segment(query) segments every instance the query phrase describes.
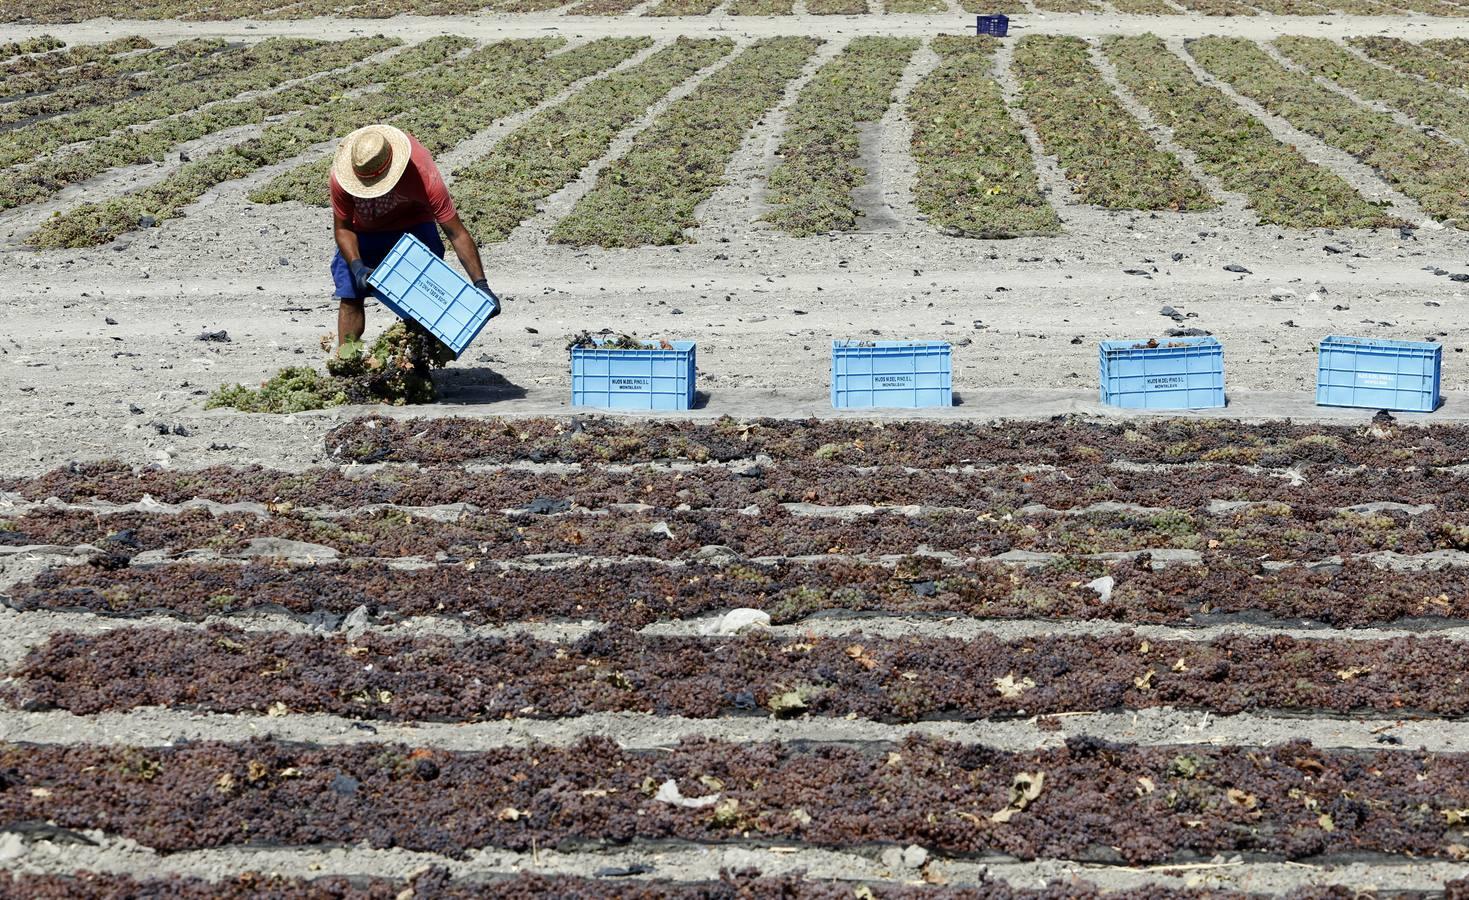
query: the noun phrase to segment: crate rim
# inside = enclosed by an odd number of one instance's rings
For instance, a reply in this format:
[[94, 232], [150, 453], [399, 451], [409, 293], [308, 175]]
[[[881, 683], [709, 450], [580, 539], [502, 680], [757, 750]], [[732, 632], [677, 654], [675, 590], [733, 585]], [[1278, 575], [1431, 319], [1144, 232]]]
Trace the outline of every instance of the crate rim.
[[1346, 335], [1327, 335], [1318, 342], [1318, 348], [1329, 345], [1353, 348], [1383, 348], [1435, 353], [1441, 353], [1443, 348], [1441, 344], [1433, 341], [1416, 341], [1388, 338], [1368, 338]]
[[[1149, 352], [1185, 350], [1197, 347], [1223, 348], [1223, 344], [1215, 336], [1198, 336], [1163, 339], [1151, 338], [1159, 341], [1158, 347], [1137, 346], [1141, 344], [1146, 344], [1149, 339], [1115, 340], [1102, 341], [1099, 345], [1101, 350], [1106, 352], [1131, 351]], [[1165, 342], [1185, 345], [1183, 346], [1168, 346]]]
[[658, 346], [654, 340], [649, 339], [644, 342], [648, 345], [642, 348], [611, 348], [602, 346], [588, 347], [572, 347], [571, 354], [595, 352], [602, 353], [640, 353], [655, 352], [668, 353], [689, 352], [696, 349], [697, 341], [691, 340], [666, 340], [672, 346], [670, 350]]
[[865, 341], [853, 340], [833, 339], [831, 343], [833, 351], [857, 351], [887, 349], [952, 349], [952, 345], [949, 341], [935, 340], [911, 340]]

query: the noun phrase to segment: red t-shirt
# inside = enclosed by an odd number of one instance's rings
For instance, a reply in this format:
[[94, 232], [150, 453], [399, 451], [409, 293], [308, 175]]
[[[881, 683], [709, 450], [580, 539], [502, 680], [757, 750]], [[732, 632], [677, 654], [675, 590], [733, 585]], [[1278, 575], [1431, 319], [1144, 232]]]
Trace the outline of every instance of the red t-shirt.
[[330, 178], [331, 203], [335, 217], [345, 221], [353, 232], [403, 231], [429, 221], [442, 224], [454, 218], [457, 212], [439, 171], [427, 149], [415, 138], [409, 135], [412, 151], [410, 161], [401, 179], [389, 193], [374, 199], [355, 198], [342, 188], [333, 173]]

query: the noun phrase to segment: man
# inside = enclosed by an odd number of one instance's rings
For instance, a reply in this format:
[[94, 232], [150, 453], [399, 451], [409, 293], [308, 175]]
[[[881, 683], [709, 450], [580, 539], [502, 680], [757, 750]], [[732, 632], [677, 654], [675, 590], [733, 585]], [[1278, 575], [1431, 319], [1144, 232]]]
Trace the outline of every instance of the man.
[[[329, 180], [337, 251], [330, 266], [339, 303], [338, 343], [360, 339], [365, 329], [364, 301], [369, 291], [368, 277], [402, 235], [409, 232], [442, 258], [446, 250], [437, 230], [442, 229], [476, 288], [491, 296], [476, 243], [463, 224], [430, 153], [418, 140], [392, 125], [377, 124], [361, 128], [344, 138], [337, 150]], [[491, 316], [499, 313], [498, 301]]]

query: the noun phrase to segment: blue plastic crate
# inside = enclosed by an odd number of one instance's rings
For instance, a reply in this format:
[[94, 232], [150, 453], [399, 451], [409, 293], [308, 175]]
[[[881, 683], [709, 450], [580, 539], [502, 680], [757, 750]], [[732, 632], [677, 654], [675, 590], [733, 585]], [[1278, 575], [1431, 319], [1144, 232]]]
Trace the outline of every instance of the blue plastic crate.
[[976, 23], [976, 35], [989, 35], [999, 37], [1005, 37], [1008, 33], [1008, 17], [1002, 13], [994, 15], [978, 15]]
[[384, 305], [402, 318], [416, 321], [452, 350], [457, 358], [482, 329], [498, 307], [498, 300], [478, 290], [411, 234], [404, 234], [369, 276], [368, 282]]
[[1318, 405], [1353, 407], [1421, 412], [1432, 412], [1439, 404], [1442, 349], [1437, 343], [1328, 336], [1319, 345], [1316, 401]]
[[1225, 403], [1223, 353], [1222, 345], [1213, 337], [1160, 339], [1155, 347], [1148, 347], [1145, 341], [1103, 341], [1099, 352], [1100, 402], [1121, 408], [1144, 409], [1198, 409], [1223, 407]]
[[696, 343], [692, 341], [671, 341], [671, 349], [661, 349], [657, 343], [647, 342], [647, 349], [572, 348], [571, 352], [572, 404], [578, 406], [589, 406], [615, 410], [686, 410], [694, 406], [696, 371]]
[[952, 379], [951, 346], [946, 342], [920, 341], [883, 341], [879, 342], [833, 341], [831, 364], [831, 403], [836, 409], [883, 407], [914, 408], [952, 406]]

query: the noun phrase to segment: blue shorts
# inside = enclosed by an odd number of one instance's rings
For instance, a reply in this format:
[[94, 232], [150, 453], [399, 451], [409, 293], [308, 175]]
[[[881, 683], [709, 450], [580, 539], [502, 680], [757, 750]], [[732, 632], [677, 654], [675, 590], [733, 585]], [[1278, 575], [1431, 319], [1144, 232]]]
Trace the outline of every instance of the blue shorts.
[[[446, 252], [437, 225], [431, 221], [418, 224], [404, 231], [366, 232], [357, 234], [362, 259], [367, 266], [376, 268], [404, 233], [412, 234], [442, 258]], [[335, 288], [335, 296], [340, 299], [360, 299], [349, 267], [338, 249], [331, 262], [331, 272]]]

